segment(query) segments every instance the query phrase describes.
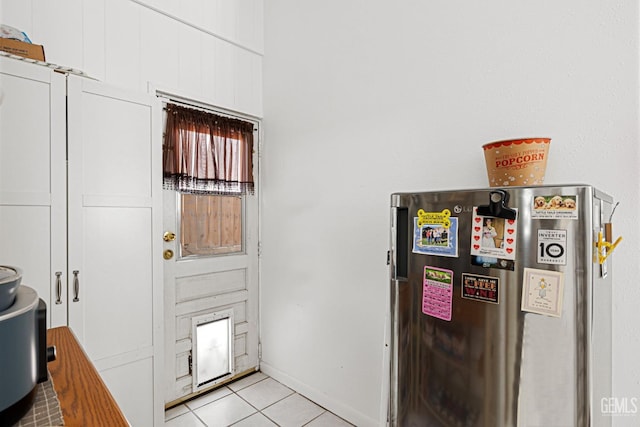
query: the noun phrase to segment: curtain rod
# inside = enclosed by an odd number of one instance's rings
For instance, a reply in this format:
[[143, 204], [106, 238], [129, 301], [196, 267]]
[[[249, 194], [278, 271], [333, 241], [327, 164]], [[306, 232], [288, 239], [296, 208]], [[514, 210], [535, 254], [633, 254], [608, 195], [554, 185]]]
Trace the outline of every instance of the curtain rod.
[[[253, 116], [246, 115], [219, 107], [215, 107], [210, 105], [191, 100], [186, 100], [158, 91], [155, 93], [160, 99], [166, 103], [172, 103], [181, 106], [195, 109], [200, 111], [222, 115], [230, 118], [242, 120], [253, 124], [256, 131], [259, 129], [260, 124], [260, 120]], [[166, 106], [162, 108], [166, 111]]]

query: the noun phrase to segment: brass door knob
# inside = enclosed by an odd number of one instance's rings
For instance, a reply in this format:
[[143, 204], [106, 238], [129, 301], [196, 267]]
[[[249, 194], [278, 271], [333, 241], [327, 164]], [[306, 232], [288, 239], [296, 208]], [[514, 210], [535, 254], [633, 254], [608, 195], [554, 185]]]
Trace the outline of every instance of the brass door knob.
[[168, 249], [164, 251], [163, 256], [165, 260], [169, 260], [173, 257], [174, 253], [172, 250]]
[[166, 232], [165, 232], [163, 236], [163, 240], [166, 242], [174, 241], [176, 237], [176, 234], [172, 232], [168, 231]]

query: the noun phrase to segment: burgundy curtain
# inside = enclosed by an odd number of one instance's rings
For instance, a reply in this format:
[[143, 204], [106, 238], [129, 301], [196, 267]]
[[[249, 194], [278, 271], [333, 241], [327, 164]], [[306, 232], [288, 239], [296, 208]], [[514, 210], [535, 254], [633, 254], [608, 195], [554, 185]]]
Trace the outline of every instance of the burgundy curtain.
[[164, 187], [186, 193], [236, 195], [254, 193], [253, 165], [253, 124], [248, 122], [167, 103], [167, 117], [163, 148]]

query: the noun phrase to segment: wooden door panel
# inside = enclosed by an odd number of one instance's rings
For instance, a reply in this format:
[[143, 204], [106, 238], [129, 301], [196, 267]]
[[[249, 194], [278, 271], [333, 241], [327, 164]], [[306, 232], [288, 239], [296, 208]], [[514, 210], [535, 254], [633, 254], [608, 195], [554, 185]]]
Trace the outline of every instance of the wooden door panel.
[[177, 278], [176, 283], [176, 303], [178, 304], [190, 300], [196, 299], [228, 293], [240, 290], [245, 290], [247, 286], [245, 269], [230, 270], [210, 273], [191, 277]]

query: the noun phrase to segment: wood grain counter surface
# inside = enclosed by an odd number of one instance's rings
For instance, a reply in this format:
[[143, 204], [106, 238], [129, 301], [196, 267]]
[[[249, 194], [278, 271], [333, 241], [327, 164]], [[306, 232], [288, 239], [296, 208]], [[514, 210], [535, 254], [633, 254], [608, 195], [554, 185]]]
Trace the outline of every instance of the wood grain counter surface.
[[48, 367], [55, 391], [56, 391], [62, 412], [65, 426], [74, 426], [91, 427], [95, 426], [128, 427], [129, 424], [94, 366], [78, 342], [72, 331], [67, 327], [58, 327], [47, 330], [47, 338], [48, 346], [56, 346], [57, 355], [56, 360], [48, 363]]

